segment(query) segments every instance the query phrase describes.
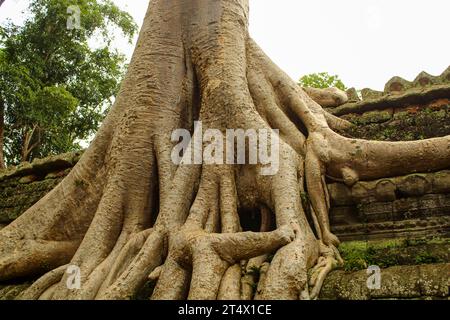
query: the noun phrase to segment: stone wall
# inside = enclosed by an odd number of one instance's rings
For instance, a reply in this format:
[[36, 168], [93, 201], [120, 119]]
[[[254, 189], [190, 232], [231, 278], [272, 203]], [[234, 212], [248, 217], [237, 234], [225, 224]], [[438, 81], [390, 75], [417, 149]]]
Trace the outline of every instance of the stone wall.
[[348, 91], [349, 102], [339, 107], [328, 110], [333, 114], [353, 122], [356, 126], [343, 132], [344, 135], [351, 137], [376, 140], [402, 141], [409, 140], [417, 140], [440, 136], [450, 135], [450, 66], [439, 76], [432, 76], [424, 72], [420, 73], [414, 81], [410, 82], [399, 77], [395, 77], [386, 83], [384, 92], [367, 89], [361, 91], [362, 100], [353, 88]]
[[368, 275], [366, 270], [352, 272], [348, 272], [340, 270], [330, 273], [325, 282], [321, 292], [320, 299], [325, 300], [389, 300], [393, 299], [438, 300], [449, 300], [449, 281], [450, 263], [443, 264], [405, 265], [392, 267], [381, 270], [381, 285], [379, 289], [370, 289], [367, 285]]
[[4, 171], [0, 171], [0, 228], [10, 223], [50, 191], [64, 178], [79, 159], [81, 152], [75, 152], [49, 157], [45, 159], [38, 159], [30, 163], [23, 163], [17, 167], [10, 168]]
[[411, 82], [396, 76], [386, 83], [384, 91], [378, 91], [366, 88], [361, 90], [360, 96], [354, 88], [349, 89], [347, 93], [349, 100], [347, 103], [336, 108], [329, 109], [330, 112], [337, 116], [344, 117], [351, 114], [364, 114], [372, 111], [389, 110], [395, 108], [401, 108], [407, 106], [422, 106], [427, 105], [432, 101], [450, 98], [450, 66], [440, 76], [432, 76], [425, 72], [420, 73], [415, 80]]
[[[362, 241], [343, 243], [339, 249], [345, 262], [343, 268], [332, 272], [325, 280], [321, 293], [321, 299], [359, 300], [382, 299], [449, 299], [450, 251], [450, 239], [412, 240], [402, 240]], [[379, 266], [379, 286], [367, 286], [368, 279], [373, 275], [373, 271], [367, 272], [369, 266]], [[369, 284], [373, 284], [369, 279]]]
[[[450, 233], [450, 170], [426, 174], [414, 174], [403, 177], [398, 177], [367, 182], [359, 182], [351, 188], [339, 183], [329, 182], [329, 189], [332, 199], [331, 222], [334, 232], [343, 240], [362, 240], [404, 237], [420, 237], [426, 235], [432, 235], [448, 237]], [[349, 102], [341, 106], [328, 110], [332, 113], [353, 123], [353, 127], [342, 132], [345, 136], [372, 140], [395, 141], [417, 140], [441, 136], [450, 135], [450, 66], [439, 76], [432, 76], [424, 72], [420, 73], [412, 83], [397, 76], [387, 82], [383, 92], [367, 89], [361, 91], [362, 100], [353, 88], [348, 91]]]
[[444, 237], [450, 237], [450, 170], [445, 170], [440, 172], [425, 174], [414, 174], [406, 176], [382, 179], [368, 182], [358, 182], [351, 188], [341, 183], [333, 183], [328, 185], [332, 206], [330, 217], [332, 228], [341, 240], [365, 240], [408, 237], [420, 237], [430, 235]]

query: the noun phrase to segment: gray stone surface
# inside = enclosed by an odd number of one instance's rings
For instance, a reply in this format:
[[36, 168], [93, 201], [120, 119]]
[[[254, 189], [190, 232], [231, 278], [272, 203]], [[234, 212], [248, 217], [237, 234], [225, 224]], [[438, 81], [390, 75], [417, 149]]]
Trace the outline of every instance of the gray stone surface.
[[446, 263], [444, 264], [438, 264], [411, 266], [396, 266], [381, 270], [381, 285], [379, 289], [369, 289], [367, 283], [370, 274], [365, 270], [353, 272], [337, 271], [333, 271], [326, 279], [319, 299], [358, 300], [385, 299], [449, 299], [449, 286], [450, 264]]

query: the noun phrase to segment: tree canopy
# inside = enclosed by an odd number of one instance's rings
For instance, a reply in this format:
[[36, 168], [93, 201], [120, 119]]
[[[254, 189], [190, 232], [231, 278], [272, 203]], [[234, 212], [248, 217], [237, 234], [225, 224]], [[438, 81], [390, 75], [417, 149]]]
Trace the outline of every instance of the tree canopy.
[[114, 48], [113, 41], [117, 29], [131, 42], [137, 30], [137, 26], [129, 14], [121, 10], [111, 0], [32, 0], [28, 8], [28, 17], [22, 25], [16, 25], [10, 21], [0, 28], [0, 105], [4, 110], [4, 147], [6, 162], [12, 164], [38, 157], [80, 149], [79, 141], [86, 139], [96, 130], [106, 111], [114, 99], [126, 68], [124, 55]]
[[333, 87], [337, 88], [344, 91], [347, 89], [345, 85], [337, 75], [331, 75], [326, 72], [322, 72], [318, 73], [314, 73], [303, 76], [299, 81], [299, 85], [303, 87], [321, 88], [323, 89]]

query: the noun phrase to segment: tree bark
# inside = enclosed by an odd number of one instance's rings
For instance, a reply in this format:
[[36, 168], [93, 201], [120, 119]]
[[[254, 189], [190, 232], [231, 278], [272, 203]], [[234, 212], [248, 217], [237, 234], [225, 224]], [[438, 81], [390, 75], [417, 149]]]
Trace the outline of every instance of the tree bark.
[[[339, 241], [330, 231], [328, 216], [329, 203], [324, 178], [326, 173], [353, 183], [358, 179], [419, 169], [437, 169], [449, 165], [444, 160], [449, 158], [448, 138], [419, 142], [412, 145], [379, 143], [347, 139], [331, 131], [350, 124], [327, 113], [269, 59], [248, 35], [248, 0], [181, 1], [171, 0], [154, 0], [150, 4], [128, 72], [115, 103], [91, 145], [67, 177], [50, 193], [11, 224], [0, 231], [0, 281], [27, 276], [42, 276], [33, 286], [21, 295], [21, 299], [129, 299], [150, 279], [156, 283], [151, 299], [316, 299], [326, 274], [342, 261], [336, 248]], [[272, 176], [259, 175], [263, 164], [175, 165], [171, 159], [171, 152], [176, 143], [171, 141], [172, 132], [183, 127], [193, 133], [193, 123], [199, 119], [205, 127], [223, 132], [227, 129], [279, 129], [279, 171]], [[248, 211], [260, 212], [265, 221], [260, 232], [243, 232], [240, 215]], [[71, 290], [67, 285], [69, 275], [62, 271], [67, 264], [80, 268], [81, 290]], [[299, 195], [310, 192], [315, 230], [309, 224]], [[249, 276], [241, 273], [241, 265], [246, 269], [261, 269], [260, 281], [249, 288], [242, 282]], [[430, 163], [396, 166], [393, 161], [410, 157], [416, 162], [425, 159]], [[267, 221], [267, 215], [274, 216], [274, 230]], [[435, 159], [422, 155], [427, 152], [437, 155]]]

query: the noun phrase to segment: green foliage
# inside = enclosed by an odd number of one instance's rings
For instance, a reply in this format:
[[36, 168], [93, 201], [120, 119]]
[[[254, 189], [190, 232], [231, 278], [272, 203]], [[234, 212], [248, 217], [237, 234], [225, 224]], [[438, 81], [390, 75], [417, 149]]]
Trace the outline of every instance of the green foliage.
[[439, 263], [443, 262], [442, 260], [438, 258], [427, 252], [422, 252], [415, 257], [415, 262], [418, 264], [428, 264]]
[[299, 85], [303, 87], [323, 88], [335, 87], [344, 91], [348, 89], [346, 87], [337, 75], [330, 75], [326, 72], [322, 72], [320, 73], [315, 73], [303, 76], [299, 81]]
[[372, 265], [376, 265], [381, 268], [385, 268], [397, 265], [399, 264], [396, 256], [387, 254], [387, 255], [380, 254], [380, 250], [388, 248], [395, 248], [401, 245], [394, 242], [385, 242], [382, 246], [371, 244], [355, 242], [357, 243], [352, 243], [341, 245], [339, 249], [345, 262], [344, 265], [344, 270], [349, 271], [363, 270]]
[[[431, 253], [426, 245], [446, 245], [450, 243], [448, 239], [433, 238], [433, 239], [423, 238], [425, 239], [408, 239], [388, 240], [376, 242], [366, 242], [362, 241], [344, 242], [339, 246], [339, 250], [344, 261], [344, 270], [351, 271], [363, 270], [372, 265], [378, 266], [381, 268], [387, 268], [393, 266], [404, 264], [405, 261], [409, 263], [418, 265], [423, 264], [439, 263], [444, 261], [439, 257], [440, 253], [435, 252]], [[404, 254], [401, 257], [399, 253]]]
[[362, 242], [355, 242], [353, 243], [343, 243], [339, 246], [339, 250], [344, 261], [344, 270], [349, 271], [360, 270], [365, 269], [369, 266], [368, 261], [369, 260], [367, 250], [367, 244]]
[[[125, 71], [125, 57], [111, 46], [118, 29], [130, 42], [138, 29], [130, 14], [120, 10], [111, 0], [31, 0], [28, 10], [27, 20], [20, 27], [10, 22], [0, 27], [0, 98], [5, 108], [5, 156], [8, 163], [13, 164], [34, 158], [76, 150], [81, 147], [76, 142], [88, 138], [97, 128], [114, 99]], [[70, 29], [66, 27], [69, 15], [67, 8], [76, 5], [80, 10], [80, 28]], [[28, 147], [35, 146], [24, 160], [22, 155], [27, 135], [29, 139]]]

